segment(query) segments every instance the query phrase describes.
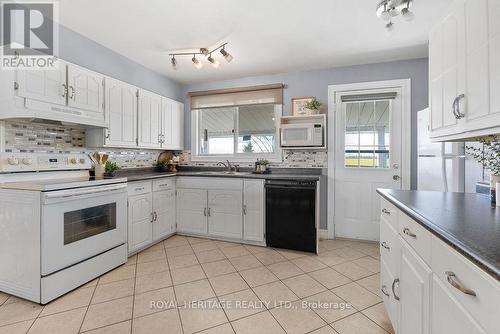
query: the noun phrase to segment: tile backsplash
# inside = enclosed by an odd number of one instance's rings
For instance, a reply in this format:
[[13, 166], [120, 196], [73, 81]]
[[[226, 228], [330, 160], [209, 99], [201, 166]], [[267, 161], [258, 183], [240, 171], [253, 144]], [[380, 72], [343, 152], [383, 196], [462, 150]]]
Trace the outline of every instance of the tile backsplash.
[[[122, 168], [130, 168], [151, 167], [156, 163], [160, 150], [131, 149], [87, 148], [85, 144], [85, 128], [74, 125], [66, 125], [57, 123], [22, 120], [5, 120], [5, 152], [31, 152], [38, 153], [43, 152], [60, 153], [95, 152], [106, 153], [110, 155], [110, 160], [115, 162]], [[327, 168], [327, 151], [315, 151], [283, 150], [283, 162], [272, 162], [269, 167], [284, 168]], [[191, 151], [187, 150], [180, 153], [180, 164], [195, 166], [214, 166], [217, 162], [197, 162], [191, 161]], [[238, 163], [243, 167], [252, 167], [254, 163]]]

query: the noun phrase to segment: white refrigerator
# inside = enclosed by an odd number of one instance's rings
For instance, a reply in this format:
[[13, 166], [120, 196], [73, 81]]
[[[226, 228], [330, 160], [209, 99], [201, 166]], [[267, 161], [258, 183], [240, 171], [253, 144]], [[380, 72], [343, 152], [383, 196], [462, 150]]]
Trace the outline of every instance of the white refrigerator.
[[465, 192], [465, 143], [454, 142], [434, 143], [429, 139], [429, 109], [425, 109], [418, 112], [418, 163], [417, 190], [428, 190], [446, 192]]

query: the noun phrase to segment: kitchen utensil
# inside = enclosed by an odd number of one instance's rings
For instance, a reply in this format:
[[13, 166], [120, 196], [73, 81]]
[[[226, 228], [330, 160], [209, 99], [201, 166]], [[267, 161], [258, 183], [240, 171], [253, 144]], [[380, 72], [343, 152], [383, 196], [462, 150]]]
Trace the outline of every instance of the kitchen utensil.
[[94, 158], [96, 159], [97, 163], [101, 163], [101, 158], [99, 153], [97, 152], [94, 153]]
[[107, 160], [108, 162], [109, 156], [108, 154], [104, 154], [102, 157], [102, 163], [105, 164], [106, 164]]

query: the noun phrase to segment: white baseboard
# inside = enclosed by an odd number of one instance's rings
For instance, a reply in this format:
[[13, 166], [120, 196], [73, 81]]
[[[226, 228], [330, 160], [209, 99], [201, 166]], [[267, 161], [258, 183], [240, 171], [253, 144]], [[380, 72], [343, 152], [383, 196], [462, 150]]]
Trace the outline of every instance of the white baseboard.
[[329, 239], [328, 232], [328, 230], [326, 229], [320, 229], [319, 232], [319, 236], [320, 240], [325, 239]]

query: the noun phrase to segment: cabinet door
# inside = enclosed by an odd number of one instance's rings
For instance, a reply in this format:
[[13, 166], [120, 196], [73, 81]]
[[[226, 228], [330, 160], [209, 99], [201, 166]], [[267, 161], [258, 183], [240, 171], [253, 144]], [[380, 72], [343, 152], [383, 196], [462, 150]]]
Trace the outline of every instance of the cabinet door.
[[103, 90], [104, 76], [100, 74], [69, 63], [67, 72], [68, 78], [68, 106], [93, 112], [97, 114], [102, 114], [102, 118], [104, 119], [103, 96]]
[[401, 252], [400, 277], [399, 290], [400, 296], [400, 303], [399, 334], [425, 334], [429, 333], [429, 318], [431, 270], [406, 243], [404, 239], [400, 238]]
[[399, 301], [397, 300], [398, 296], [398, 292], [396, 290], [395, 276], [393, 276], [387, 264], [384, 260], [381, 260], [380, 271], [380, 289], [382, 293], [382, 298], [390, 320], [393, 327], [396, 333], [399, 333], [398, 328], [399, 311], [400, 307]]
[[242, 239], [242, 194], [241, 190], [208, 190], [208, 234], [212, 236], [217, 236], [236, 239]]
[[146, 246], [152, 243], [152, 197], [151, 193], [150, 193], [129, 197], [128, 202], [128, 245], [129, 253]]
[[433, 334], [449, 333], [460, 334], [486, 334], [486, 331], [481, 328], [471, 316], [455, 298], [450, 294], [448, 289], [442, 283], [438, 276], [433, 275], [432, 280], [432, 301], [430, 317], [431, 317], [430, 323], [431, 328], [430, 332]]
[[66, 62], [58, 59], [58, 69], [50, 70], [35, 70], [17, 69], [17, 82], [19, 86], [18, 91], [19, 96], [53, 104], [66, 105], [66, 92], [65, 88], [66, 84]]
[[138, 137], [139, 139], [138, 143], [140, 147], [151, 148], [160, 148], [160, 139], [162, 99], [159, 95], [143, 90], [139, 90], [139, 109], [138, 113], [139, 131]]
[[161, 124], [162, 124], [161, 128], [162, 142], [162, 148], [173, 149], [172, 140], [172, 129], [173, 125], [172, 121], [173, 105], [171, 100], [167, 98], [162, 98], [162, 113], [161, 117], [162, 119]]
[[265, 240], [264, 235], [264, 180], [244, 180], [243, 187], [243, 220], [244, 218], [243, 227], [243, 240], [262, 242]]
[[181, 232], [192, 233], [200, 235], [207, 235], [207, 191], [199, 189], [177, 189], [177, 207], [176, 211], [177, 219], [177, 231]]
[[123, 146], [128, 147], [136, 145], [137, 113], [137, 95], [136, 97], [137, 88], [117, 80], [106, 78], [105, 85], [106, 98], [105, 105], [106, 120], [109, 126], [106, 135], [105, 144], [109, 146]]
[[173, 100], [172, 113], [172, 145], [174, 149], [182, 150], [184, 147], [184, 108], [184, 104]]
[[166, 236], [174, 232], [175, 218], [175, 190], [171, 189], [166, 190], [153, 192], [153, 211], [154, 215], [153, 230], [153, 240], [155, 241], [161, 239]]

